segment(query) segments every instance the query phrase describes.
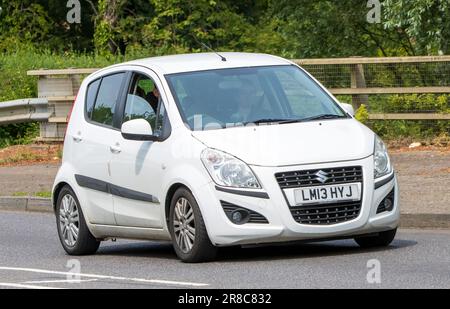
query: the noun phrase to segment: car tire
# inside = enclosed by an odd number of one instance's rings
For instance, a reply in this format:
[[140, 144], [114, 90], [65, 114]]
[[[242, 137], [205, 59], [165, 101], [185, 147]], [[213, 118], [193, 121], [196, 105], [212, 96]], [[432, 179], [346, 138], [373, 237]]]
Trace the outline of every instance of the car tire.
[[78, 199], [72, 189], [68, 186], [64, 186], [59, 193], [55, 210], [58, 233], [60, 241], [65, 251], [70, 255], [87, 255], [94, 254], [98, 249], [100, 243], [90, 232], [88, 228]]
[[381, 232], [376, 236], [361, 237], [357, 237], [354, 239], [359, 246], [363, 248], [384, 247], [388, 246], [394, 239], [397, 231], [397, 229]]
[[200, 209], [192, 193], [187, 188], [180, 188], [175, 193], [171, 201], [169, 216], [169, 231], [171, 235], [174, 249], [177, 255], [183, 262], [194, 263], [213, 260], [217, 254], [218, 248], [213, 245], [209, 238]]

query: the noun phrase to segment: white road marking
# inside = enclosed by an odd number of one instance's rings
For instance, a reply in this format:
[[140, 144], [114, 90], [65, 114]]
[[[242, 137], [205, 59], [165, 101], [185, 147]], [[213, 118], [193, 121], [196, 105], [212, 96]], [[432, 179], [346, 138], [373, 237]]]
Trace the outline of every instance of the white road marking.
[[0, 286], [15, 288], [30, 289], [59, 289], [61, 288], [50, 287], [40, 286], [24, 284], [6, 283], [0, 283]]
[[61, 275], [68, 276], [66, 275], [72, 276], [76, 275], [82, 277], [88, 278], [103, 279], [115, 280], [122, 281], [129, 281], [143, 283], [149, 283], [170, 285], [189, 286], [198, 287], [207, 286], [210, 284], [202, 283], [186, 282], [154, 279], [150, 279], [132, 278], [113, 276], [92, 274], [88, 274], [67, 272], [55, 271], [39, 269], [29, 268], [7, 267], [0, 267], [0, 270], [15, 271], [29, 272], [45, 274]]
[[75, 280], [56, 280], [38, 281], [27, 281], [22, 283], [27, 284], [40, 284], [57, 283], [74, 283], [91, 282], [98, 281], [98, 279], [93, 279], [79, 280], [73, 279]]

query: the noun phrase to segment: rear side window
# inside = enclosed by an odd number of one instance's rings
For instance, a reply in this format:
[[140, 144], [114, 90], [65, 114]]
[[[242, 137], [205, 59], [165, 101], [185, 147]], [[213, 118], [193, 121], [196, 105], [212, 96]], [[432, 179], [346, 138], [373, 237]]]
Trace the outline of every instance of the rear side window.
[[[113, 126], [113, 121], [115, 110], [116, 105], [119, 99], [120, 91], [124, 75], [124, 73], [120, 73], [108, 76], [102, 78], [95, 103], [92, 113], [89, 114], [89, 108], [87, 109], [89, 117], [92, 121], [105, 125], [109, 126]], [[88, 95], [88, 101], [89, 99], [89, 93]], [[89, 101], [86, 103], [89, 104]]]
[[86, 98], [86, 109], [88, 117], [91, 119], [92, 113], [94, 106], [95, 101], [100, 83], [100, 79], [98, 79], [90, 84], [88, 87]]

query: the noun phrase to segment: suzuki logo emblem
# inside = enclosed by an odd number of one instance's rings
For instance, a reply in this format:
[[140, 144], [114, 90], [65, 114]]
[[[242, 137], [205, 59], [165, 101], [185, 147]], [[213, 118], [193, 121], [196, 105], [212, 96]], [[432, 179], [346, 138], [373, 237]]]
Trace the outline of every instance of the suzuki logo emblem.
[[320, 182], [323, 183], [324, 183], [329, 179], [328, 175], [329, 174], [321, 170], [320, 170], [314, 174], [316, 177], [315, 179]]

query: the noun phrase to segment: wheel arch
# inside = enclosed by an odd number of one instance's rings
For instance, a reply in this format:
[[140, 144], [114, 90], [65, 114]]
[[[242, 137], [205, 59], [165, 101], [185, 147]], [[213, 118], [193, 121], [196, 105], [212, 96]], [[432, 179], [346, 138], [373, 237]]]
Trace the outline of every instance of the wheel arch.
[[59, 195], [63, 187], [67, 186], [73, 190], [73, 189], [70, 185], [70, 184], [64, 181], [62, 181], [60, 182], [54, 186], [52, 194], [52, 203], [53, 211], [56, 211], [56, 208]]
[[192, 193], [192, 190], [185, 184], [180, 182], [176, 182], [170, 186], [167, 192], [164, 204], [165, 210], [165, 222], [167, 225], [167, 227], [169, 223], [169, 219], [170, 207], [172, 199], [176, 191], [181, 188], [185, 188], [186, 189]]

